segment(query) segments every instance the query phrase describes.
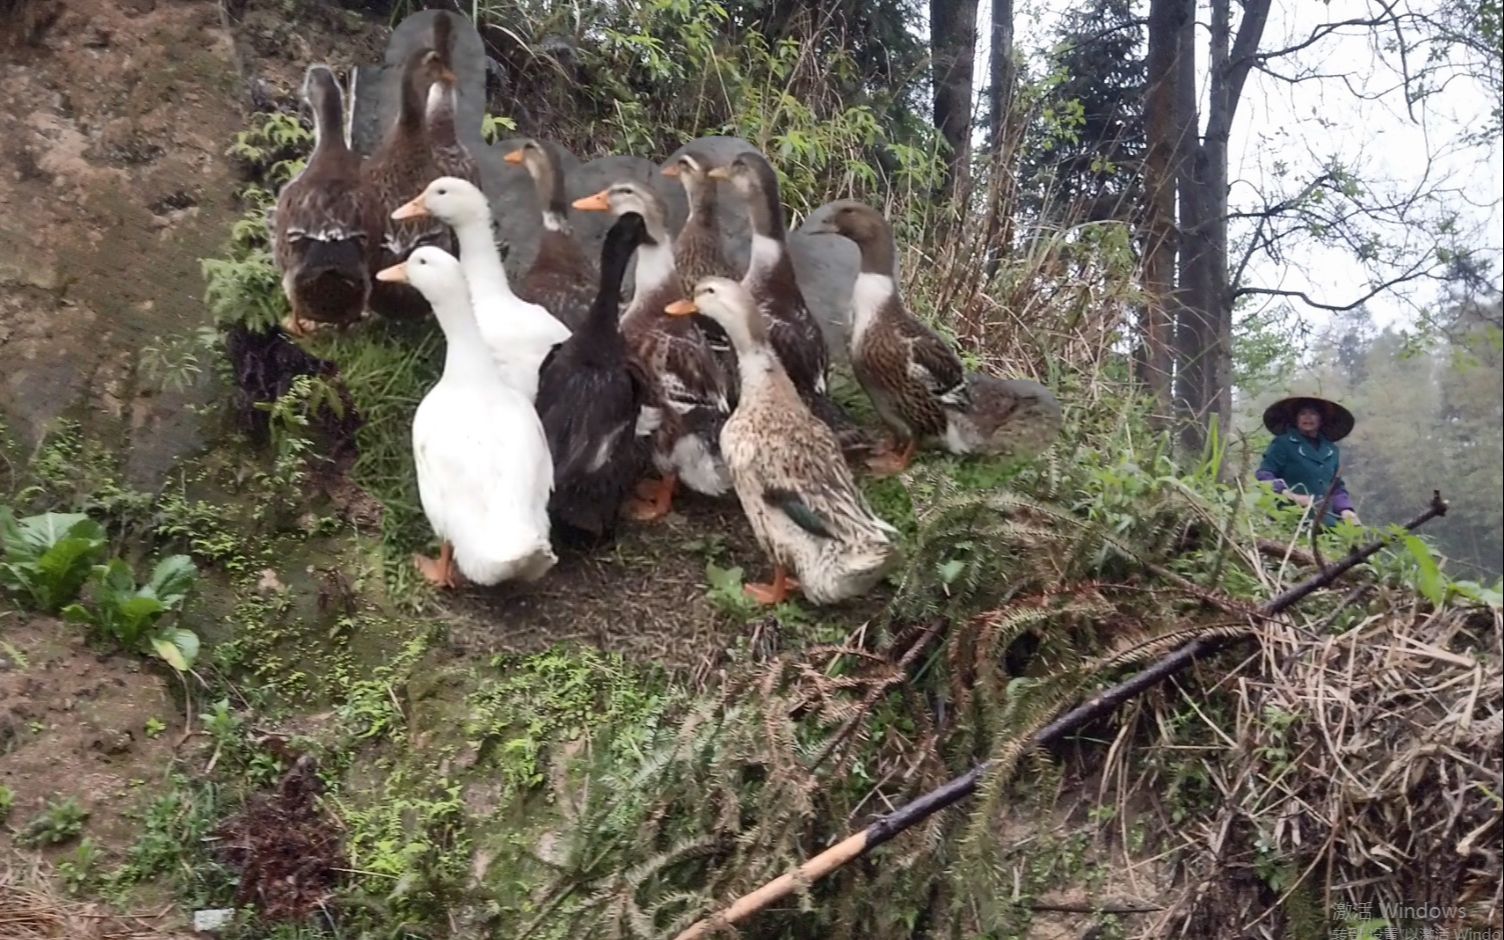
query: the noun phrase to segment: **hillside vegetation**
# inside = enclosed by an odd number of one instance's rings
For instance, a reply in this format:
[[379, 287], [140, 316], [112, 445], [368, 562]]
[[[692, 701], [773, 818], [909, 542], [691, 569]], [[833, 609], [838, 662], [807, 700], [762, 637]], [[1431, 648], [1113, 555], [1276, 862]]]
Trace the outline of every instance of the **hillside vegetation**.
[[[1500, 928], [1504, 653], [1498, 573], [1455, 575], [1435, 540], [1365, 512], [1369, 526], [1314, 531], [1303, 512], [1239, 475], [1216, 423], [1189, 452], [1130, 351], [1146, 300], [1140, 219], [1100, 212], [1019, 170], [1017, 191], [945, 195], [954, 162], [917, 103], [925, 50], [892, 22], [898, 3], [819, 20], [794, 3], [783, 27], [761, 3], [477, 4], [472, 11], [494, 61], [487, 136], [544, 135], [586, 158], [624, 152], [657, 160], [702, 134], [741, 136], [770, 155], [796, 217], [842, 195], [884, 205], [898, 232], [905, 296], [977, 369], [1044, 381], [1066, 407], [1062, 440], [1027, 463], [925, 454], [902, 476], [860, 479], [872, 507], [901, 531], [904, 566], [868, 599], [837, 607], [751, 605], [741, 588], [766, 567], [736, 503], [690, 498], [659, 525], [626, 525], [608, 548], [567, 552], [542, 582], [438, 595], [414, 575], [409, 555], [430, 545], [411, 462], [410, 415], [443, 362], [435, 326], [374, 321], [295, 345], [275, 327], [287, 310], [267, 246], [266, 212], [312, 144], [292, 94], [303, 57], [335, 59], [357, 33], [365, 44], [405, 13], [251, 1], [224, 7], [246, 77], [267, 77], [225, 151], [237, 174], [237, 220], [205, 258], [203, 321], [163, 333], [142, 352], [141, 379], [163, 394], [198, 389], [208, 445], [174, 462], [160, 488], [130, 480], [121, 446], [80, 413], [61, 416], [35, 442], [10, 428], [0, 445], [0, 936], [21, 938], [187, 936], [195, 911], [236, 910], [216, 935], [236, 940], [669, 937], [843, 837], [985, 760], [996, 764], [974, 799], [929, 818], [873, 855], [740, 925], [741, 936], [773, 938], [1380, 937], [1383, 930]], [[1227, 640], [1218, 653], [1047, 750], [1022, 745], [1062, 710], [1199, 636]], [[1055, 98], [1059, 78], [1019, 79], [1016, 163], [1086, 133]], [[1436, 479], [1406, 469], [1385, 492], [1393, 522], [1424, 511], [1435, 487], [1463, 505], [1490, 482], [1459, 473]], [[1369, 562], [1277, 618], [1253, 609], [1363, 543], [1390, 540]], [[871, 407], [844, 366], [833, 382], [843, 405], [875, 427]], [[1377, 369], [1384, 335], [1359, 356]], [[1472, 544], [1499, 533], [1468, 523]]]

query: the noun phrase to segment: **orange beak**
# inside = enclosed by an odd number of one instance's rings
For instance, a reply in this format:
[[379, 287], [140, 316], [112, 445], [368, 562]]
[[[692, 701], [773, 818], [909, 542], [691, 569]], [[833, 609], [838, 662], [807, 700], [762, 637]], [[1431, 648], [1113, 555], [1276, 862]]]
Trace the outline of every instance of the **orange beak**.
[[610, 211], [610, 204], [607, 190], [603, 190], [598, 193], [575, 200], [572, 204], [573, 208], [583, 211]]
[[665, 167], [661, 171], [662, 175], [666, 177], [676, 178], [681, 175], [681, 170], [678, 162]]
[[512, 165], [521, 165], [524, 159], [523, 150], [520, 148], [507, 153], [504, 157], [505, 162]]
[[683, 316], [696, 313], [699, 309], [693, 300], [682, 299], [669, 304], [665, 307], [665, 311], [668, 315], [675, 316]]
[[713, 179], [726, 181], [730, 179], [730, 174], [728, 169], [724, 167], [714, 167], [707, 172], [707, 177]]
[[391, 218], [397, 220], [429, 216], [424, 196], [421, 194], [392, 212]]
[[457, 75], [451, 70], [446, 67], [440, 70], [437, 77], [439, 81], [447, 85], [453, 85], [457, 83]]
[[401, 283], [406, 283], [409, 281], [406, 262], [399, 262], [399, 263], [378, 271], [375, 275], [376, 279], [381, 281]]

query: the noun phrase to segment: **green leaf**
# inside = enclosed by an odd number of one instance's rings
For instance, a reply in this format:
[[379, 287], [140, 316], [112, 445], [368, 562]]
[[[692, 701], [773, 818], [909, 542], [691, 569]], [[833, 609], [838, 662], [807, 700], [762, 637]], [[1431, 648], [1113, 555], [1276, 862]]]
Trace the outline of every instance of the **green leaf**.
[[122, 600], [114, 605], [112, 631], [120, 641], [129, 645], [134, 645], [146, 630], [147, 626], [168, 609], [159, 599], [146, 594], [139, 594]]
[[175, 606], [190, 590], [197, 577], [196, 566], [188, 555], [178, 554], [162, 559], [154, 568], [148, 585], [151, 591], [169, 606]]
[[712, 589], [720, 591], [738, 592], [742, 589], [744, 572], [740, 566], [721, 568], [712, 562], [706, 562], [706, 578]]
[[1417, 536], [1405, 536], [1405, 544], [1410, 554], [1417, 564], [1416, 588], [1435, 606], [1439, 606], [1445, 601], [1446, 585], [1434, 556], [1429, 546]]
[[74, 603], [66, 606], [60, 611], [61, 617], [70, 622], [91, 625], [98, 624], [95, 614], [82, 604]]
[[46, 612], [54, 612], [76, 596], [93, 569], [93, 561], [103, 548], [104, 540], [70, 535], [51, 546], [35, 564], [36, 572], [35, 592], [39, 606]]
[[966, 562], [958, 559], [953, 559], [937, 565], [937, 574], [942, 584], [947, 585], [953, 584], [966, 567]]
[[[174, 630], [163, 636], [154, 636], [149, 640], [156, 654], [179, 672], [185, 672], [190, 668], [191, 657], [197, 654], [197, 638], [188, 631]], [[180, 642], [179, 633], [186, 633], [193, 638], [191, 645]]]

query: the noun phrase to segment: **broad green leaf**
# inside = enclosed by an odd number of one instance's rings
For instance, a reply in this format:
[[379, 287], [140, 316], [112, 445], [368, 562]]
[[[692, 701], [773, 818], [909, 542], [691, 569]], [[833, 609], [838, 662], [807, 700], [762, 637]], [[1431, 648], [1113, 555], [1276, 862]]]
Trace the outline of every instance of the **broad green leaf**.
[[189, 665], [182, 652], [170, 637], [160, 636], [150, 638], [151, 645], [157, 655], [179, 672], [188, 671]]
[[743, 583], [743, 569], [739, 566], [727, 568], [722, 568], [708, 561], [706, 567], [706, 580], [713, 589], [729, 591], [740, 591]]
[[41, 595], [38, 599], [39, 604], [46, 612], [53, 612], [75, 597], [93, 569], [93, 562], [104, 546], [104, 541], [69, 535], [50, 547], [36, 563], [36, 589]]
[[947, 585], [953, 584], [965, 568], [967, 562], [957, 559], [953, 559], [937, 565], [937, 574], [942, 584]]
[[154, 568], [149, 583], [152, 592], [170, 606], [188, 593], [197, 577], [196, 567], [188, 555], [178, 554], [162, 559]]
[[70, 622], [91, 625], [96, 624], [96, 615], [81, 603], [74, 603], [66, 606], [60, 611], [61, 617]]
[[129, 645], [135, 644], [154, 620], [168, 609], [159, 599], [146, 594], [139, 594], [122, 600], [114, 606], [112, 627], [118, 639]]
[[191, 667], [196, 660], [200, 649], [200, 640], [193, 631], [185, 628], [175, 628], [169, 632], [171, 641], [181, 654], [185, 662]]

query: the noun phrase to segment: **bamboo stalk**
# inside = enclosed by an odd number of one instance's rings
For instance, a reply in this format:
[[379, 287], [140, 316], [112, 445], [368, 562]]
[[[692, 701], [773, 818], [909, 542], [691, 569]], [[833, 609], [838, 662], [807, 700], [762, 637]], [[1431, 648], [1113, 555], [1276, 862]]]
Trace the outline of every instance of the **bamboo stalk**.
[[[987, 760], [962, 775], [875, 820], [872, 824], [815, 856], [798, 867], [734, 901], [730, 906], [698, 921], [676, 936], [675, 940], [698, 940], [718, 927], [740, 923], [768, 905], [796, 891], [802, 885], [810, 885], [888, 841], [929, 816], [971, 795], [995, 763]], [[1031, 747], [1050, 745], [1187, 667], [1196, 660], [1232, 640], [1197, 638], [1120, 683], [1102, 691], [1033, 734], [1028, 742]], [[1324, 587], [1389, 544], [1390, 540], [1382, 537], [1260, 605], [1255, 615], [1268, 618], [1285, 610]], [[1403, 526], [1411, 532], [1434, 518], [1445, 515], [1448, 505], [1435, 490], [1429, 508]]]

